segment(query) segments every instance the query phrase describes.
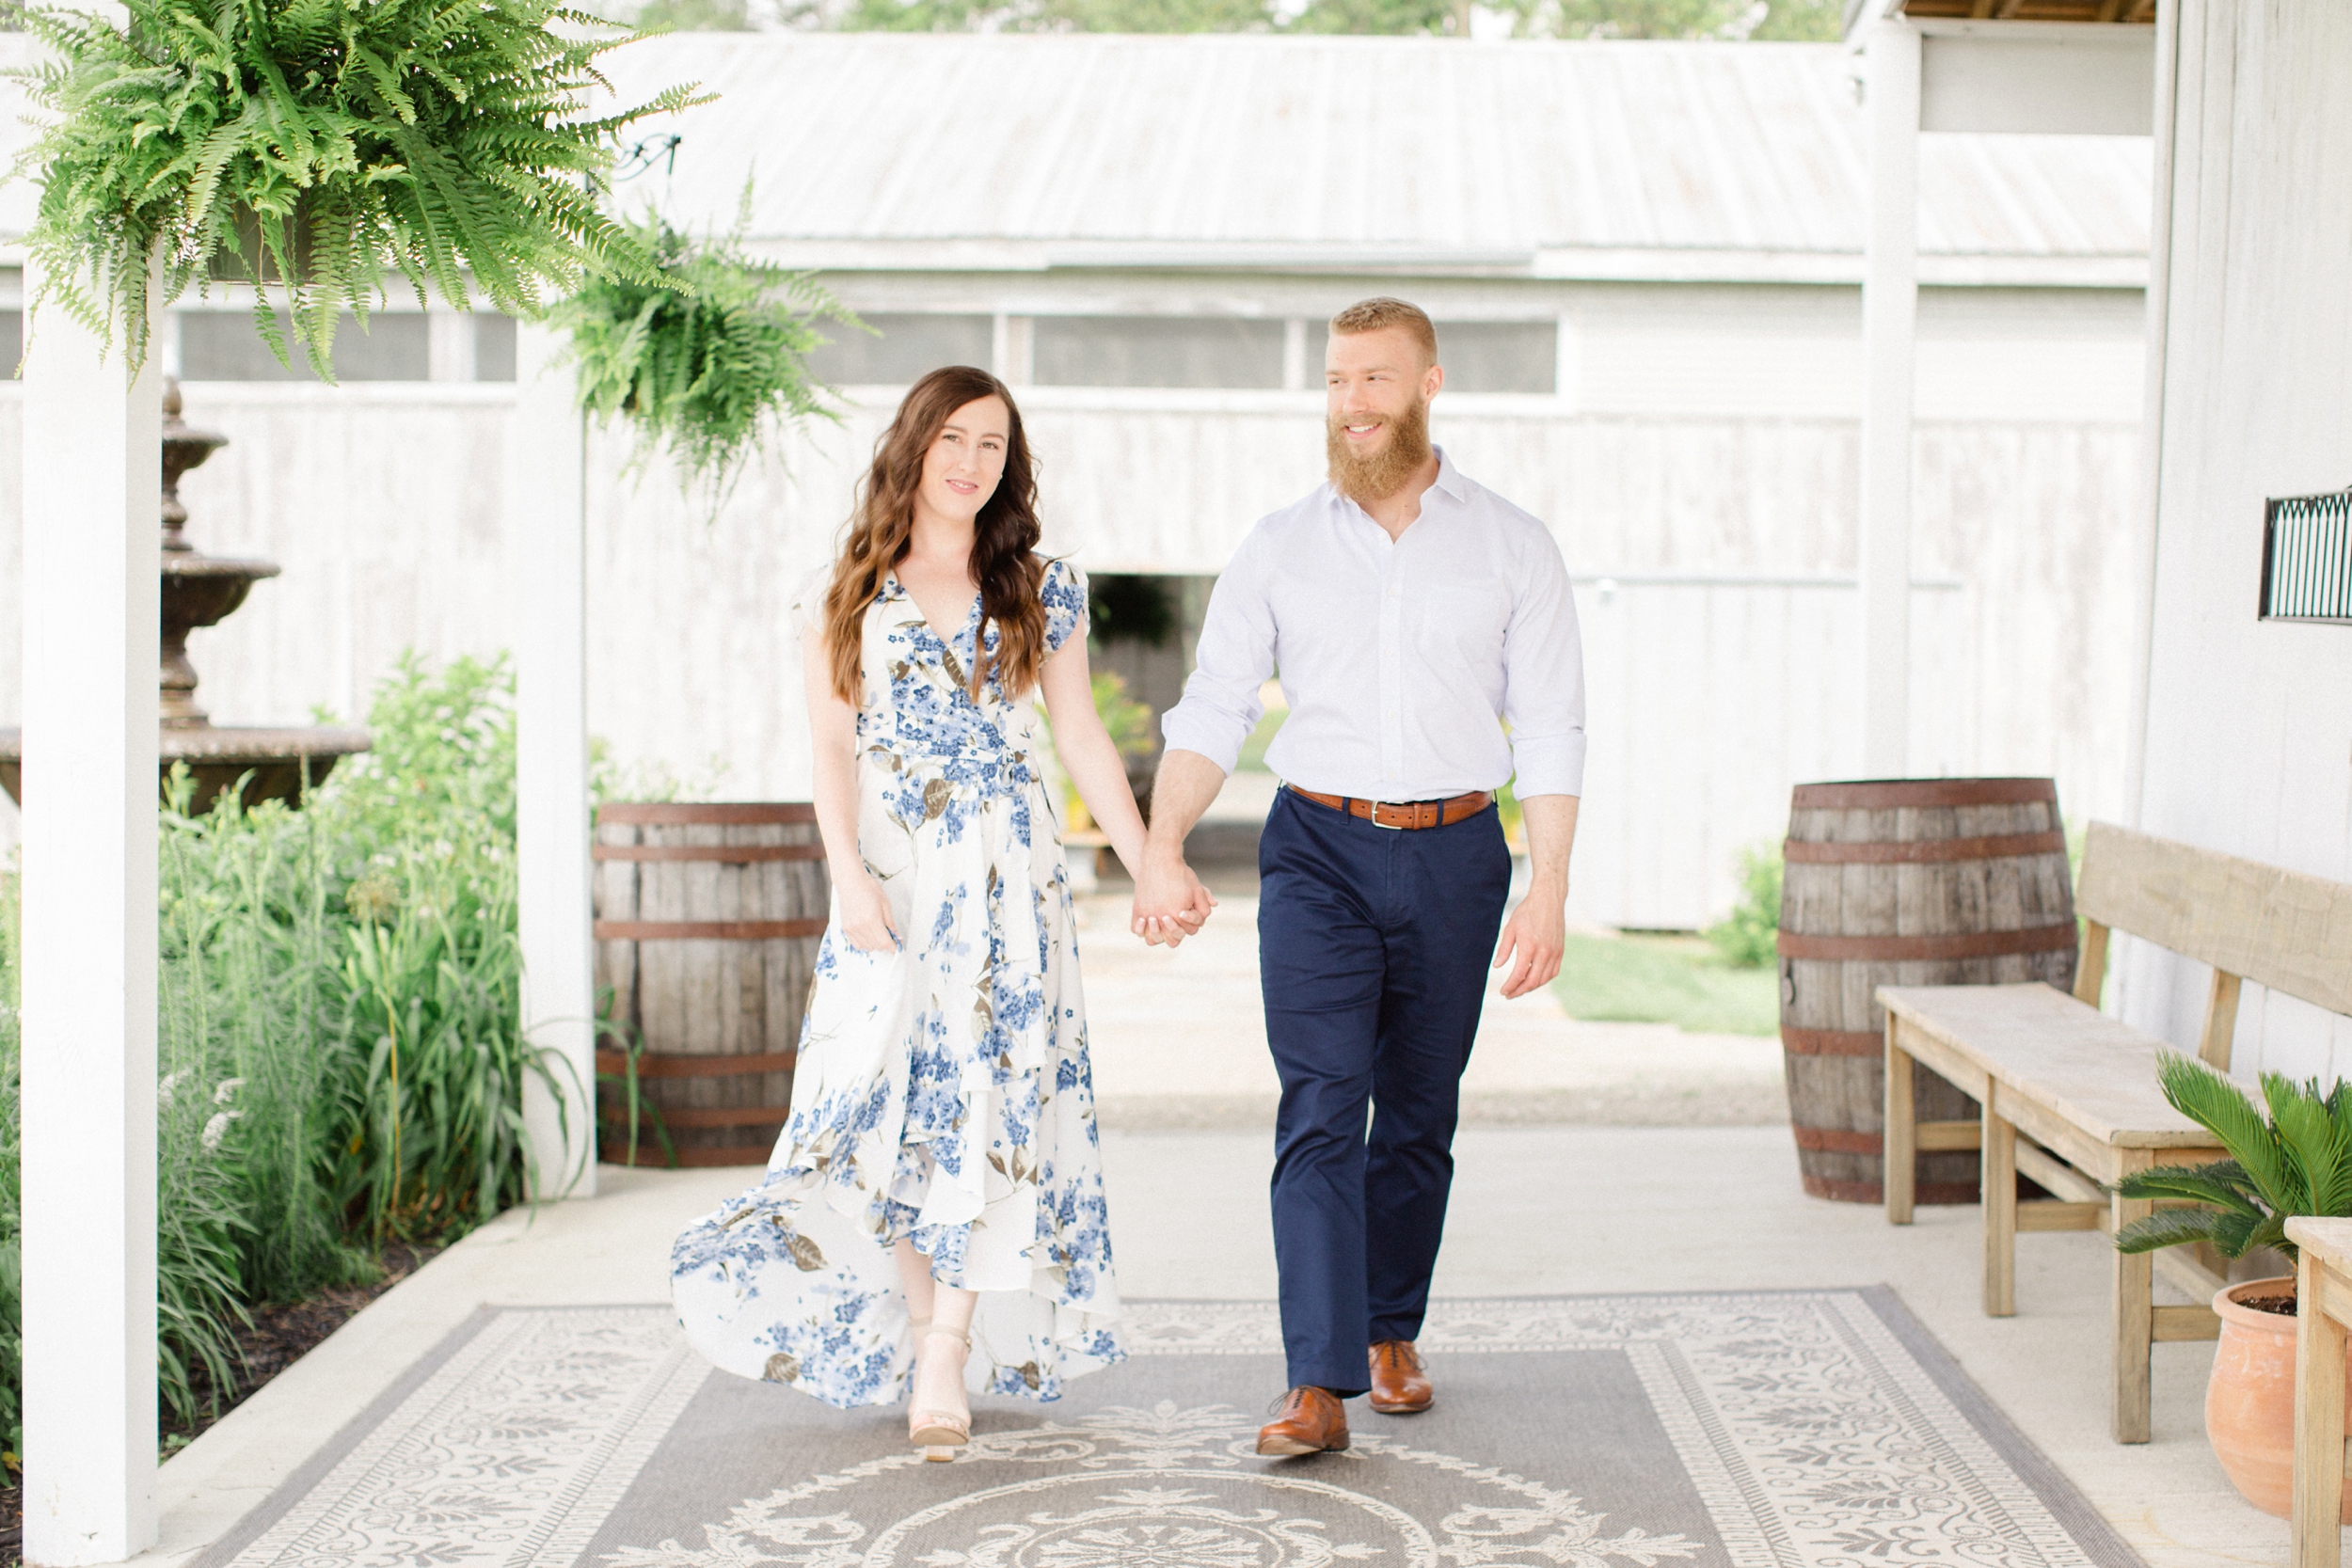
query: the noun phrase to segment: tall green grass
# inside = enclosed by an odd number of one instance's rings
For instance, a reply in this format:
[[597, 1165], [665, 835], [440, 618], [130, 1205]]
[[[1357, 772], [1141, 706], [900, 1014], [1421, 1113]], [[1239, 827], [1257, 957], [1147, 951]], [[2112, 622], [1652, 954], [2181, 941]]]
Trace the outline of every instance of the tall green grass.
[[[384, 1243], [447, 1241], [524, 1197], [531, 1156], [520, 1111], [525, 1077], [554, 1069], [519, 1034], [511, 684], [501, 662], [457, 661], [437, 674], [409, 658], [381, 686], [369, 715], [376, 747], [312, 793], [299, 812], [276, 802], [243, 811], [233, 800], [194, 816], [184, 776], [167, 798], [161, 819], [158, 1135], [160, 1385], [166, 1409], [184, 1424], [204, 1416], [237, 1381], [239, 1332], [254, 1308], [373, 1278]], [[19, 1441], [16, 891], [13, 877], [0, 894], [0, 929], [8, 938], [0, 981], [0, 1423]]]

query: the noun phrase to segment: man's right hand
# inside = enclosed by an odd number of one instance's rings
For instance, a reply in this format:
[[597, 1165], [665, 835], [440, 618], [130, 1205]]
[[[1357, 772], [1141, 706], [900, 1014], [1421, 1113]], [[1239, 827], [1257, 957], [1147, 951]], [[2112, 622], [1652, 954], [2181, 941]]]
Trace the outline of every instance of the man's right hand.
[[1216, 901], [1179, 855], [1167, 858], [1149, 856], [1136, 885], [1130, 928], [1149, 943], [1178, 946], [1184, 938], [1198, 933]]

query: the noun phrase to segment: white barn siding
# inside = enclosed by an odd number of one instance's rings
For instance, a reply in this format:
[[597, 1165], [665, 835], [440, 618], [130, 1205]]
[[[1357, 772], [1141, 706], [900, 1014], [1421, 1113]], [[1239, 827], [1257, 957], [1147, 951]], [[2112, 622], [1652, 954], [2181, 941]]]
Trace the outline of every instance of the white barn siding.
[[[2352, 476], [2352, 294], [2344, 285], [2352, 244], [2352, 173], [2336, 150], [2352, 145], [2352, 101], [2343, 92], [2342, 64], [2352, 57], [2352, 7], [2181, 0], [2153, 634], [2142, 821], [2147, 831], [2339, 880], [2352, 880], [2352, 628], [2256, 621], [2265, 499], [2341, 489]], [[2331, 1076], [2352, 1073], [2352, 1022], [2249, 987], [2238, 1015], [2235, 1069]], [[2208, 972], [2135, 943], [2124, 974], [2126, 1017], [2185, 1044], [2194, 1039]]]
[[[1691, 927], [1717, 915], [1733, 898], [1737, 849], [1781, 835], [1791, 782], [1850, 774], [1854, 766], [1854, 424], [1835, 419], [1566, 416], [1547, 399], [1441, 400], [1436, 432], [1469, 472], [1550, 521], [1580, 580], [1592, 688], [1592, 770], [1574, 894], [1580, 917], [1635, 926]], [[223, 626], [192, 639], [202, 700], [220, 722], [303, 721], [315, 704], [352, 715], [402, 652], [492, 654], [513, 641], [513, 598], [532, 587], [506, 578], [503, 451], [512, 390], [488, 387], [305, 387], [198, 382], [185, 389], [190, 418], [233, 440], [183, 483], [195, 542], [212, 554], [266, 554], [286, 568]], [[2134, 442], [2130, 429], [1962, 422], [1921, 427], [1915, 748], [1923, 770], [2058, 771], [2071, 816], [2120, 814], [2120, 727], [2129, 689], [2117, 552], [2128, 528]], [[618, 441], [592, 443], [589, 534], [591, 727], [624, 763], [656, 763], [690, 778], [723, 764], [722, 793], [748, 799], [804, 794], [807, 758], [789, 607], [792, 588], [825, 561], [884, 412], [878, 392], [840, 427], [820, 426], [746, 475], [716, 520], [683, 499], [664, 467], [630, 480]], [[1040, 453], [1051, 546], [1092, 569], [1215, 573], [1252, 519], [1315, 483], [1321, 466], [1320, 399], [1308, 395], [1030, 389], [1024, 399]], [[0, 715], [16, 710], [16, 635], [0, 624]], [[0, 490], [0, 573], [14, 578], [15, 499]], [[0, 462], [15, 461], [17, 405], [0, 402]], [[15, 594], [0, 583], [0, 617], [14, 622]]]

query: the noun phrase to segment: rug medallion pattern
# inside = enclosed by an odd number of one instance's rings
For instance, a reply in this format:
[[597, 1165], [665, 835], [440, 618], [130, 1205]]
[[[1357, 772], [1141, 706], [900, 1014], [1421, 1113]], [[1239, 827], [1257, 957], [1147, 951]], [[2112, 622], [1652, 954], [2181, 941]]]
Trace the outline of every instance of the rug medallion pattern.
[[1651, 1568], [1682, 1563], [1754, 1568], [1947, 1563], [1990, 1568], [2136, 1568], [2137, 1559], [1959, 1373], [1887, 1291], [1844, 1291], [1444, 1301], [1423, 1335], [1441, 1388], [1480, 1389], [1472, 1409], [1404, 1420], [1359, 1417], [1349, 1452], [1276, 1465], [1254, 1456], [1255, 1398], [1279, 1380], [1279, 1328], [1268, 1303], [1131, 1303], [1132, 1363], [1077, 1383], [1059, 1406], [992, 1406], [956, 1465], [930, 1465], [893, 1440], [888, 1414], [821, 1411], [803, 1397], [709, 1372], [661, 1308], [486, 1309], [194, 1568], [1318, 1568], [1360, 1562], [1402, 1568]]

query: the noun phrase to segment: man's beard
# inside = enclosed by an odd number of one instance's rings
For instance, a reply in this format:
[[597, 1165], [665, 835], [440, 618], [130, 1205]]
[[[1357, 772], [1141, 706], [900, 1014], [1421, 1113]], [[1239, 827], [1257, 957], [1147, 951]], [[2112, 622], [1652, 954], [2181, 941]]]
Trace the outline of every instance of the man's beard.
[[1394, 495], [1433, 455], [1427, 422], [1428, 402], [1423, 398], [1389, 421], [1387, 439], [1371, 451], [1359, 451], [1346, 436], [1344, 416], [1332, 416], [1327, 421], [1327, 451], [1329, 480], [1342, 494], [1359, 502], [1384, 500]]

